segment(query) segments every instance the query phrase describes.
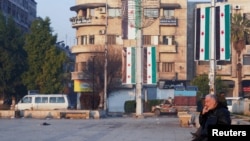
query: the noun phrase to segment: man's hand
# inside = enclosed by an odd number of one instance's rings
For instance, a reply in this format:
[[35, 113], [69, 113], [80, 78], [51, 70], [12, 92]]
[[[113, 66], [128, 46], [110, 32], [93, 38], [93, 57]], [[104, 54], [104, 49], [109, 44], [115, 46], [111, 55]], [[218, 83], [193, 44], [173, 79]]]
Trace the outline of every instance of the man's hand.
[[204, 114], [208, 112], [209, 110], [210, 109], [206, 106], [205, 106], [202, 111], [202, 114]]

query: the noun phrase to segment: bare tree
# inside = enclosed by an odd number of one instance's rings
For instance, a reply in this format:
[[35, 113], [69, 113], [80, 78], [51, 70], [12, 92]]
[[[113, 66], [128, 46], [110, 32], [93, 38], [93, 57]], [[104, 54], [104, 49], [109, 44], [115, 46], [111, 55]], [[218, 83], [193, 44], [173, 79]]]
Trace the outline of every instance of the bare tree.
[[[88, 60], [87, 65], [88, 67], [84, 72], [88, 75], [91, 80], [92, 77], [94, 92], [99, 94], [100, 100], [98, 108], [102, 109], [104, 105], [104, 71], [105, 59], [105, 55], [100, 49], [100, 52], [95, 54], [93, 57]], [[116, 89], [117, 87], [121, 85], [121, 77], [122, 57], [122, 48], [120, 47], [110, 45], [108, 46], [107, 65], [107, 98], [109, 93]]]

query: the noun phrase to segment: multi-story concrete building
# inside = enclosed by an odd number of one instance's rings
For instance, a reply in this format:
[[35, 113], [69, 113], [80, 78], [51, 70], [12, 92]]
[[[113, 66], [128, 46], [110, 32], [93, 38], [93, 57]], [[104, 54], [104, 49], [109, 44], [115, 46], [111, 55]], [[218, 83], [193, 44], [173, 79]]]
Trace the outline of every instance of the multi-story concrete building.
[[34, 1], [36, 0], [0, 0], [0, 10], [6, 18], [7, 17], [9, 16], [12, 17], [18, 26], [25, 32], [27, 32], [29, 29], [32, 22], [36, 17], [36, 9], [37, 3]]
[[[216, 76], [221, 76], [222, 80], [229, 86], [228, 96], [245, 96], [249, 97], [250, 95], [250, 43], [246, 41], [246, 45], [241, 54], [240, 58], [241, 58], [240, 62], [242, 65], [242, 72], [240, 77], [242, 78], [238, 79], [237, 74], [238, 76], [237, 69], [238, 69], [237, 64], [237, 56], [232, 40], [231, 41], [231, 54], [230, 61], [217, 61], [216, 72]], [[250, 8], [249, 10], [250, 1], [246, 0], [223, 0], [225, 1], [217, 2], [216, 5], [218, 6], [222, 4], [230, 4], [231, 8], [231, 13], [232, 17], [234, 13], [238, 12], [242, 13], [244, 18], [250, 19]], [[197, 61], [196, 64], [196, 75], [202, 74], [204, 73], [208, 74], [210, 68], [209, 61]], [[204, 3], [202, 4], [197, 4], [196, 8], [207, 7], [212, 5], [209, 3]], [[243, 88], [239, 88], [238, 82], [239, 83], [241, 83], [242, 87]], [[242, 94], [238, 93], [242, 90]], [[238, 81], [240, 80], [241, 82]]]
[[[77, 43], [71, 48], [72, 53], [76, 54], [76, 65], [75, 70], [72, 74], [72, 80], [77, 81], [79, 85], [84, 83], [84, 76], [82, 71], [86, 65], [88, 59], [99, 50], [99, 51], [103, 49], [104, 52], [105, 45], [112, 45], [120, 48], [124, 48], [133, 46], [136, 47], [138, 46], [136, 37], [131, 39], [131, 33], [127, 28], [138, 28], [133, 23], [138, 19], [135, 17], [131, 17], [131, 13], [135, 12], [139, 9], [140, 13], [141, 23], [139, 27], [142, 31], [142, 47], [145, 48], [149, 46], [153, 46], [156, 47], [157, 77], [157, 81], [156, 85], [144, 85], [144, 90], [146, 90], [153, 95], [152, 97], [156, 98], [156, 93], [166, 93], [167, 89], [173, 89], [173, 85], [187, 85], [194, 75], [192, 67], [195, 61], [187, 61], [188, 56], [187, 51], [187, 0], [143, 0], [139, 7], [135, 5], [135, 0], [76, 0], [76, 5], [71, 7], [71, 11], [76, 11], [76, 16], [71, 18], [72, 27], [76, 29], [76, 35]], [[107, 44], [105, 44], [105, 36], [107, 36]], [[79, 92], [85, 92], [83, 90]]]

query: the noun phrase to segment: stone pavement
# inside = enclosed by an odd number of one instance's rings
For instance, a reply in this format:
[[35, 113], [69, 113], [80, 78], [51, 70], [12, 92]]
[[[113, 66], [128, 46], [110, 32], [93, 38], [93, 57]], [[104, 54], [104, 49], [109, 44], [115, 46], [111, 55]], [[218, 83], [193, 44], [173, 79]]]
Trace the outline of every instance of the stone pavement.
[[129, 117], [110, 117], [99, 119], [90, 119], [86, 120], [82, 119], [28, 119], [22, 118], [18, 119], [0, 119], [0, 137], [1, 141], [16, 141], [14, 140], [23, 141], [190, 141], [191, 137], [190, 132], [193, 132], [197, 129], [193, 127], [180, 127], [179, 123], [179, 119], [177, 117], [169, 116], [154, 117], [136, 118], [128, 116]]

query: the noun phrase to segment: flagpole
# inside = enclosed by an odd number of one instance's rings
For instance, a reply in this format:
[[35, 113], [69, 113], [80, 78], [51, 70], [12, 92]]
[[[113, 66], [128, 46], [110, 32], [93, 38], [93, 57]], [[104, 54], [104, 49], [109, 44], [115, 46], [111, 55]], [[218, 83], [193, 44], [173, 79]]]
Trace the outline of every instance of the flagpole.
[[210, 66], [209, 79], [210, 92], [211, 94], [215, 94], [216, 93], [215, 82], [215, 68], [216, 64], [215, 55], [216, 54], [215, 45], [216, 38], [214, 37], [216, 36], [215, 33], [215, 0], [211, 0], [211, 27], [210, 40], [211, 38], [210, 47]]

